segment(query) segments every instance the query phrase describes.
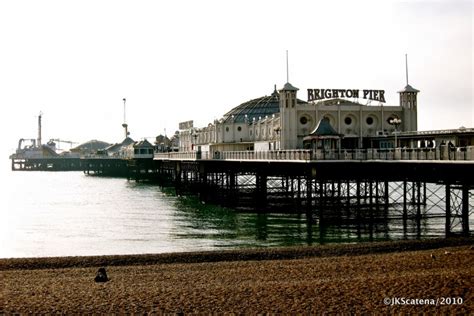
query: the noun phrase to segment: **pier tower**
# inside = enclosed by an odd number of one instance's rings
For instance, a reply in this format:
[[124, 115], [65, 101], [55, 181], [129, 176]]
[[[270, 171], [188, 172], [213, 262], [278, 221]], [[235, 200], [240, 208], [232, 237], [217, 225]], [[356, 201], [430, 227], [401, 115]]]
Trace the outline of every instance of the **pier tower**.
[[279, 90], [280, 109], [281, 125], [281, 129], [280, 148], [284, 150], [287, 149], [297, 149], [297, 107], [296, 109], [297, 101], [297, 92], [299, 89], [293, 86], [288, 82], [287, 82], [281, 90]]

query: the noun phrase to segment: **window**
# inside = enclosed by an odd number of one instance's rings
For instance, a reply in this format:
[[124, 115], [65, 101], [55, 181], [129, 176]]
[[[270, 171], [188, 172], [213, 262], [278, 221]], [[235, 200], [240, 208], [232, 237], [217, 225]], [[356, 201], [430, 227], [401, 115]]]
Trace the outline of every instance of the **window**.
[[373, 118], [369, 116], [369, 117], [366, 118], [366, 121], [367, 125], [372, 125], [374, 122]]
[[306, 116], [302, 116], [300, 119], [300, 123], [303, 125], [304, 125], [308, 123], [308, 118]]
[[346, 117], [344, 120], [345, 124], [347, 125], [351, 125], [352, 123], [352, 119], [350, 117]]
[[242, 129], [241, 125], [240, 127], [239, 125], [237, 128], [237, 132], [238, 130], [240, 132]]
[[229, 127], [226, 127], [225, 131], [226, 129], [226, 132], [229, 132]]

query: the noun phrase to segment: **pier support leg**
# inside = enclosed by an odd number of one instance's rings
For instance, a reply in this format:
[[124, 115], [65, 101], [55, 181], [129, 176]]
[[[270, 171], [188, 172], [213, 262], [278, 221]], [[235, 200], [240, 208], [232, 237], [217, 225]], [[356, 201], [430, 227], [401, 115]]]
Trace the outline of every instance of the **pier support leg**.
[[469, 236], [469, 188], [467, 185], [463, 185], [462, 188], [462, 208], [461, 212], [462, 226], [462, 232], [463, 236]]
[[200, 181], [199, 192], [199, 197], [201, 201], [206, 202], [208, 198], [207, 196], [208, 192], [208, 174], [206, 169], [204, 165], [200, 163], [199, 168]]
[[320, 225], [323, 225], [324, 218], [324, 214], [326, 193], [326, 183], [321, 180], [319, 182], [319, 210], [318, 210]]
[[181, 164], [178, 162], [177, 161], [174, 172], [174, 177], [175, 191], [176, 195], [180, 195], [181, 193]]
[[406, 236], [407, 234], [407, 193], [407, 182], [405, 179], [403, 182], [403, 210], [402, 217], [403, 231], [403, 235]]
[[312, 182], [313, 182], [311, 175], [308, 175], [306, 179], [306, 211], [308, 216], [311, 216], [312, 214], [312, 188], [313, 186]]
[[420, 182], [416, 182], [417, 190], [417, 198], [416, 203], [417, 209], [416, 216], [417, 234], [418, 237], [422, 236], [421, 235], [421, 184]]
[[356, 197], [357, 201], [356, 214], [357, 223], [360, 224], [360, 220], [361, 216], [360, 212], [361, 210], [361, 184], [359, 180], [357, 180], [356, 185]]
[[445, 200], [446, 198], [445, 205], [445, 234], [448, 238], [451, 234], [451, 194], [450, 185], [449, 183], [445, 185]]
[[424, 182], [423, 185], [423, 205], [426, 206], [427, 204], [427, 195], [426, 182]]
[[298, 209], [301, 208], [301, 178], [299, 175], [297, 178], [297, 205]]
[[[259, 211], [263, 209], [265, 209], [267, 202], [267, 175], [263, 174], [256, 174], [256, 207]], [[287, 188], [288, 191], [288, 182], [286, 182]]]
[[[370, 189], [369, 196], [369, 240], [373, 240], [374, 214], [373, 216], [374, 208], [373, 192], [374, 188], [373, 187], [374, 183], [370, 179], [369, 186], [369, 191]], [[376, 188], [376, 198], [378, 198], [378, 189], [377, 182], [375, 182]], [[378, 200], [375, 200], [376, 205], [378, 204]]]
[[349, 180], [347, 180], [346, 185], [347, 192], [346, 201], [346, 209], [349, 216], [350, 209], [351, 195], [351, 184]]
[[237, 179], [236, 173], [232, 172], [229, 175], [229, 179], [228, 196], [227, 203], [232, 207], [236, 205], [236, 195], [237, 197], [236, 188], [236, 177]]

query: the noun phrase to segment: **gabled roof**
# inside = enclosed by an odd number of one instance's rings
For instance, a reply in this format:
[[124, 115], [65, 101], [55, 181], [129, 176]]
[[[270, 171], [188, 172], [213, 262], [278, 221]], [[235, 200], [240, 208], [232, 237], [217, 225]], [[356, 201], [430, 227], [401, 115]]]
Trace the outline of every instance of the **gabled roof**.
[[133, 146], [135, 148], [152, 148], [153, 146], [149, 141], [145, 139], [145, 140], [140, 141], [135, 143]]
[[131, 144], [134, 144], [135, 141], [131, 138], [130, 137], [126, 137], [121, 143], [118, 143], [111, 145], [104, 149], [110, 153], [117, 152], [123, 147], [125, 147]]
[[122, 142], [121, 144], [122, 146], [126, 146], [131, 144], [135, 142], [133, 139], [127, 136]]

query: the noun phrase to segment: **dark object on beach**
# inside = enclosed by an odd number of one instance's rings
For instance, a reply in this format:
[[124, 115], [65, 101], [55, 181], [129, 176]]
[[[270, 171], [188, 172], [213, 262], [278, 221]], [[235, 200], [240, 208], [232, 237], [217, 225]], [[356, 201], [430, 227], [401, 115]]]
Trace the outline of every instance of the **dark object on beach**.
[[105, 268], [101, 267], [102, 268], [99, 268], [96, 274], [94, 281], [97, 282], [107, 282], [109, 280], [107, 276], [107, 274]]

